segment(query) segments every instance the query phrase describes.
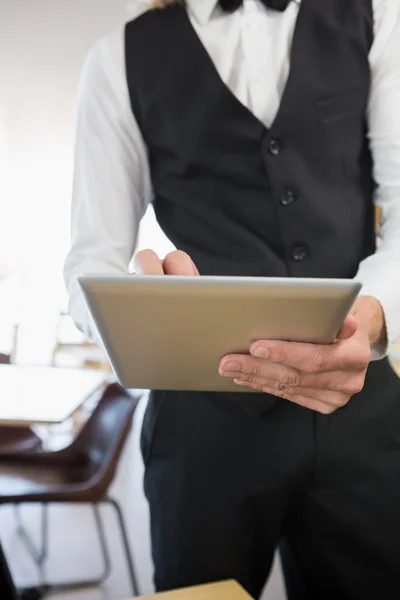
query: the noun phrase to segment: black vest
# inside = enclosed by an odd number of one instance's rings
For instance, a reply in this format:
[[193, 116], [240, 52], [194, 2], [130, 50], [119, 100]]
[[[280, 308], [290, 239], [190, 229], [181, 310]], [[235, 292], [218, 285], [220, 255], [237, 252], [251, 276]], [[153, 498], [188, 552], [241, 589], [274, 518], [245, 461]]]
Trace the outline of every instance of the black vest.
[[[131, 105], [148, 149], [154, 193], [154, 208], [159, 225], [172, 242], [190, 255], [203, 275], [326, 277], [353, 278], [360, 262], [375, 251], [372, 163], [366, 133], [365, 117], [370, 85], [369, 51], [373, 40], [373, 19], [372, 0], [302, 0], [293, 40], [290, 73], [279, 111], [271, 127], [267, 129], [227, 88], [190, 23], [185, 8], [178, 5], [148, 12], [126, 25], [125, 39], [127, 79]], [[271, 398], [252, 395], [250, 412], [258, 414], [270, 405]], [[233, 394], [236, 401], [249, 407], [248, 395]]]

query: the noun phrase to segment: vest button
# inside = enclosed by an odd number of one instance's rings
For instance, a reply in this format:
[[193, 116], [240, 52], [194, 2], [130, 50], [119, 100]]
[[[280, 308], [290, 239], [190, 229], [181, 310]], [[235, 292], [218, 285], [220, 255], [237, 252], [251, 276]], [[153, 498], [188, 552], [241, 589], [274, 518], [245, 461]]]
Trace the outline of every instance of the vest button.
[[282, 149], [282, 145], [280, 141], [276, 139], [272, 139], [269, 141], [268, 148], [268, 152], [273, 156], [277, 156], [281, 153]]
[[297, 262], [301, 262], [305, 260], [305, 259], [309, 257], [309, 248], [304, 244], [298, 244], [293, 247], [292, 252], [292, 259]]
[[281, 195], [280, 200], [280, 204], [283, 206], [288, 206], [292, 204], [296, 199], [296, 195], [295, 194], [292, 190], [288, 189]]

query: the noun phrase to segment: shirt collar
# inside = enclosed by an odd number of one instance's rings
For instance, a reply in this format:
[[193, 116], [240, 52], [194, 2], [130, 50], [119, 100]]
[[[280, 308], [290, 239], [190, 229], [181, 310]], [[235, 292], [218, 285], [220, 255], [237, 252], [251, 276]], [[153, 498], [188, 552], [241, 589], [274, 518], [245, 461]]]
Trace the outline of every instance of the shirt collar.
[[200, 25], [206, 25], [215, 9], [217, 4], [217, 0], [187, 0], [188, 8]]
[[[193, 15], [200, 25], [206, 25], [210, 19], [217, 5], [218, 1], [216, 0], [187, 0], [187, 4], [190, 11]], [[292, 0], [299, 5], [301, 2], [301, 0]]]

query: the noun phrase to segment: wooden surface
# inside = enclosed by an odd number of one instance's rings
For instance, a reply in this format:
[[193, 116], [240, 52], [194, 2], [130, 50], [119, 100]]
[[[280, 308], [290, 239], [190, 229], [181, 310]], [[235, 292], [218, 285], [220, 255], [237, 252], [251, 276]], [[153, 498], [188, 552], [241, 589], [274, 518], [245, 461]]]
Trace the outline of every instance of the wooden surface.
[[400, 378], [400, 361], [391, 361], [392, 366], [394, 370]]
[[381, 224], [383, 212], [381, 207], [379, 206], [375, 206], [375, 229], [378, 234]]
[[152, 596], [142, 597], [142, 600], [146, 599], [149, 600], [194, 600], [251, 600], [251, 598], [235, 581], [227, 581], [229, 582], [218, 583], [183, 589], [177, 591], [160, 593]]
[[0, 424], [12, 426], [17, 425], [52, 424], [58, 424], [63, 422], [77, 410], [89, 396], [105, 382], [106, 376], [103, 372], [79, 369], [65, 369], [42, 367], [26, 367], [11, 365], [0, 365]]

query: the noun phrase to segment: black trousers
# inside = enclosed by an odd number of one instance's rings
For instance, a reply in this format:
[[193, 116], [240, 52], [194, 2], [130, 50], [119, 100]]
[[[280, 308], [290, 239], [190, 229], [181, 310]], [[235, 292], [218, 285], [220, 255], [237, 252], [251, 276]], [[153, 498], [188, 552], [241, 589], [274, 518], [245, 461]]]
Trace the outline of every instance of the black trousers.
[[268, 577], [275, 549], [280, 545], [288, 596], [292, 600], [381, 600], [400, 598], [400, 381], [385, 360], [370, 366], [364, 391], [353, 399], [347, 407], [330, 416], [323, 416], [278, 399], [260, 419], [253, 418], [218, 395], [157, 393], [150, 401], [143, 425], [142, 448], [145, 464], [145, 491], [150, 504], [152, 541], [156, 587], [158, 591], [232, 578], [237, 579], [254, 598], [258, 597]]

